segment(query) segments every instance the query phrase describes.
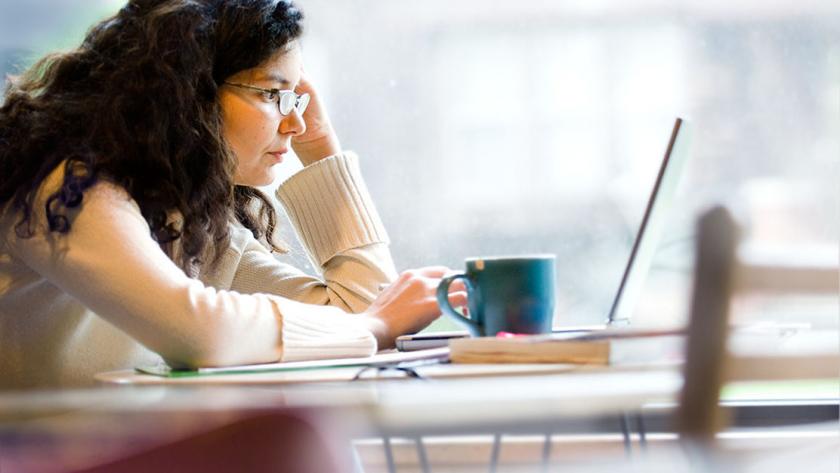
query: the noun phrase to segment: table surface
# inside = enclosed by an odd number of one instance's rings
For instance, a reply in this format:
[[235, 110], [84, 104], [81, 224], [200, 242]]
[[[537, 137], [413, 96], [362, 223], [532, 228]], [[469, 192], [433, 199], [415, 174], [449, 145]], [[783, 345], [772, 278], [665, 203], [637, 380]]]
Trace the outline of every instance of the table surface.
[[[776, 332], [756, 330], [739, 331], [731, 337], [726, 373], [727, 381], [737, 381], [834, 378], [840, 374], [840, 334], [836, 331], [822, 331]], [[413, 369], [424, 378], [443, 379], [553, 375], [565, 373], [635, 371], [646, 369], [673, 369], [679, 366], [682, 347], [682, 337], [669, 336], [631, 340], [613, 340], [610, 366], [562, 364], [433, 364], [419, 366]], [[374, 369], [364, 370], [357, 366], [351, 367], [253, 373], [220, 374], [185, 377], [164, 377], [139, 373], [133, 370], [125, 370], [101, 373], [95, 377], [100, 383], [124, 385], [271, 385], [278, 384], [352, 381], [357, 376], [363, 379], [406, 377], [402, 372], [378, 372]]]
[[[413, 379], [397, 370], [378, 371], [373, 369], [362, 372], [358, 380], [352, 381], [360, 372], [360, 367], [172, 378], [141, 374], [128, 370], [99, 374], [96, 379], [107, 385], [147, 386], [245, 386], [269, 388], [282, 387], [285, 405], [304, 406], [329, 406], [349, 409], [379, 428], [400, 431], [447, 431], [461, 429], [485, 430], [507, 425], [539, 426], [558, 419], [596, 419], [638, 410], [651, 403], [674, 404], [682, 384], [681, 365], [673, 353], [681, 353], [681, 337], [614, 342], [616, 363], [608, 366], [559, 364], [431, 364], [413, 368], [422, 380]], [[746, 331], [732, 337], [731, 352], [726, 371], [729, 382], [834, 378], [840, 373], [840, 358], [836, 332], [809, 332], [769, 336], [764, 332]]]
[[[325, 416], [331, 422], [338, 422], [349, 437], [390, 436], [455, 435], [471, 433], [597, 432], [618, 430], [620, 417], [654, 404], [673, 406], [683, 382], [679, 364], [637, 365], [629, 364], [604, 367], [563, 365], [431, 365], [415, 368], [425, 379], [415, 379], [394, 371], [368, 371], [359, 380], [347, 382], [359, 372], [359, 367], [277, 373], [245, 374], [169, 379], [126, 371], [100, 374], [103, 385], [97, 389], [16, 393], [0, 393], [0, 444], [11, 442], [25, 446], [20, 457], [42, 457], [44, 451], [64, 462], [74, 462], [81, 452], [98, 451], [104, 444], [112, 456], [131, 450], [138, 442], [159, 441], [184, 437], [255, 413], [300, 410]], [[78, 457], [78, 462], [89, 462], [92, 457]], [[741, 370], [752, 369], [742, 363]], [[813, 352], [811, 356], [828, 356]]]
[[615, 421], [617, 414], [639, 409], [648, 402], [672, 403], [681, 386], [682, 378], [679, 369], [669, 368], [631, 370], [582, 370], [536, 374], [516, 374], [458, 378], [406, 379], [387, 376], [374, 380], [264, 385], [199, 385], [191, 383], [119, 386], [59, 394], [53, 392], [0, 395], [0, 424], [5, 420], [33, 418], [80, 410], [91, 416], [119, 413], [132, 414], [147, 412], [218, 412], [285, 408], [327, 410], [337, 413], [350, 425], [355, 436], [376, 435], [386, 432], [437, 434], [513, 430], [539, 431], [562, 419], [582, 422], [601, 422], [606, 416]]
[[[86, 391], [0, 394], [0, 421], [64, 410], [83, 409], [89, 412], [117, 412], [198, 410], [215, 411], [285, 407], [338, 409], [362, 423], [395, 430], [469, 428], [481, 429], [505, 425], [539, 425], [558, 419], [601, 418], [634, 410], [651, 403], [673, 403], [682, 385], [681, 366], [674, 363], [636, 363], [631, 361], [609, 366], [586, 366], [562, 364], [523, 365], [463, 365], [449, 364], [420, 366], [414, 369], [424, 379], [412, 379], [402, 372], [368, 370], [357, 381], [351, 381], [359, 372], [360, 367], [249, 374], [221, 375], [186, 378], [168, 378], [139, 374], [131, 370], [103, 373], [98, 376], [104, 388]], [[800, 374], [799, 378], [837, 378], [840, 357], [824, 350], [799, 351], [797, 355], [776, 351], [767, 356], [742, 350], [730, 366], [730, 380], [751, 380], [755, 373], [771, 372], [767, 378]], [[781, 357], [788, 360], [788, 366], [778, 370]]]

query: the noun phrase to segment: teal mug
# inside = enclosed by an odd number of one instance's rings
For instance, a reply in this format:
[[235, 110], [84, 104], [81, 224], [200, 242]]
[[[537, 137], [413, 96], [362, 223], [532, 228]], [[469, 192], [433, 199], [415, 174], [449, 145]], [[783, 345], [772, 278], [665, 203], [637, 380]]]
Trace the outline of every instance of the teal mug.
[[[555, 301], [555, 283], [556, 275], [554, 255], [534, 255], [503, 257], [471, 258], [466, 259], [466, 271], [443, 278], [437, 289], [437, 299], [442, 312], [466, 327], [472, 336], [493, 336], [500, 332], [535, 334], [551, 332]], [[452, 282], [459, 279], [464, 281], [468, 295], [468, 318], [455, 311], [450, 304], [448, 298], [449, 288]]]

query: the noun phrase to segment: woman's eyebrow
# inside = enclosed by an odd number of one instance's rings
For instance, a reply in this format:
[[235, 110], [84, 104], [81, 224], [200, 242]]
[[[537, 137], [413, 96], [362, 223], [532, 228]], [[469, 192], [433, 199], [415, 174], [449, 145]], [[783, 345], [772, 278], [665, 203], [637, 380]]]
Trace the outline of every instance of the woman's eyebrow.
[[274, 82], [277, 82], [284, 86], [287, 86], [291, 83], [287, 79], [278, 73], [269, 72], [264, 75], [262, 79]]

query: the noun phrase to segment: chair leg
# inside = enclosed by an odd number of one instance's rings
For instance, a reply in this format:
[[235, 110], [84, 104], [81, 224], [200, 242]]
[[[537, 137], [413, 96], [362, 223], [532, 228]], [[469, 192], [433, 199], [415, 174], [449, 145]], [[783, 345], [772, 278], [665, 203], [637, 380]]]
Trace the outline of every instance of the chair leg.
[[393, 453], [391, 445], [390, 437], [384, 435], [383, 440], [383, 445], [385, 456], [387, 468], [389, 473], [396, 473], [396, 468], [394, 460]]
[[490, 464], [488, 470], [489, 473], [495, 473], [497, 469], [499, 453], [500, 453], [501, 434], [496, 433], [498, 434], [494, 434], [494, 439], [492, 448], [491, 453]]
[[622, 413], [619, 417], [620, 428], [622, 433], [623, 439], [624, 448], [626, 457], [630, 458], [632, 455], [632, 449], [631, 438], [630, 434], [629, 427], [628, 417], [626, 413]]
[[646, 452], [647, 448], [646, 433], [646, 429], [644, 421], [643, 413], [640, 411], [636, 413], [636, 421], [637, 429], [639, 433], [639, 447], [642, 452]]
[[549, 431], [545, 435], [544, 445], [542, 451], [542, 471], [545, 472], [549, 471], [551, 452], [552, 445], [551, 434]]
[[423, 442], [422, 437], [415, 437], [415, 443], [419, 462], [421, 469], [422, 473], [429, 473], [430, 469], [426, 452]]
[[352, 469], [353, 473], [364, 473], [364, 466], [360, 456], [357, 448], [356, 448], [351, 441], [349, 447], [351, 459], [353, 463], [353, 467]]

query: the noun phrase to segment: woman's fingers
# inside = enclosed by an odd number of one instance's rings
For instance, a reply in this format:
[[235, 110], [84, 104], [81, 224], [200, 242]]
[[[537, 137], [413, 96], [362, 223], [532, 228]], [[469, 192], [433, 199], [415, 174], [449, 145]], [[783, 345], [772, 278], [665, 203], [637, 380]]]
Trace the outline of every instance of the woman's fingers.
[[420, 276], [436, 278], [441, 278], [453, 272], [451, 269], [445, 266], [429, 266], [427, 267], [423, 267], [411, 270]]
[[310, 102], [302, 117], [306, 124], [306, 128], [303, 133], [292, 137], [291, 142], [293, 148], [298, 157], [304, 165], [308, 165], [326, 157], [338, 154], [341, 150], [341, 146], [329, 119], [328, 114], [317, 91], [317, 87], [302, 74], [294, 92], [299, 94], [308, 93], [310, 97]]
[[463, 307], [467, 305], [467, 301], [468, 297], [466, 292], [462, 291], [457, 291], [455, 292], [450, 292], [448, 296], [449, 302], [452, 307]]
[[[443, 276], [451, 271], [449, 268], [442, 266], [435, 266], [406, 271], [401, 275], [402, 285], [410, 285], [414, 284], [419, 286], [419, 292], [426, 293], [423, 296], [429, 300], [436, 301], [437, 290], [439, 286]], [[451, 298], [453, 294], [458, 294], [455, 300], [460, 302], [458, 305], [464, 305], [467, 293], [466, 283], [462, 280], [458, 279], [451, 282], [448, 291]]]
[[449, 293], [456, 292], [466, 292], [466, 284], [461, 280], [456, 280], [451, 283], [451, 284], [449, 288]]
[[[400, 334], [419, 331], [436, 319], [441, 314], [437, 298], [437, 290], [443, 277], [452, 272], [446, 266], [431, 266], [403, 272], [397, 280], [383, 288], [367, 312], [369, 316], [377, 320], [380, 328], [375, 323], [373, 329], [381, 348], [392, 346], [394, 337]], [[453, 307], [462, 307], [466, 305], [468, 297], [464, 281], [455, 279], [449, 287], [448, 302]]]

